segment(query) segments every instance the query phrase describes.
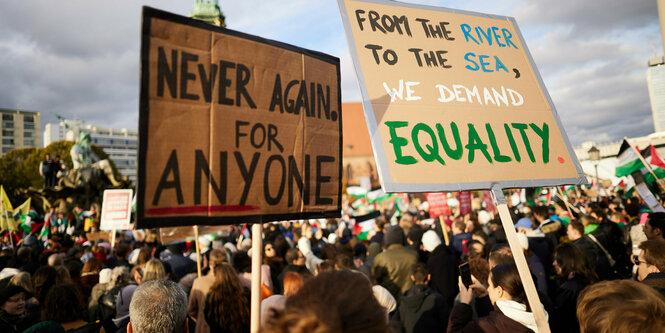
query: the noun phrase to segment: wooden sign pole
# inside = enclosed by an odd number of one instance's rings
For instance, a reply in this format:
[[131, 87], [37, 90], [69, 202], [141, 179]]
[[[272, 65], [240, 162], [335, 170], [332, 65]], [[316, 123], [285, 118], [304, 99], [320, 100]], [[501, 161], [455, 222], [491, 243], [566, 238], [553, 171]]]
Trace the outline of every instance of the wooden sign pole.
[[252, 258], [251, 281], [251, 307], [250, 328], [250, 332], [254, 333], [258, 333], [260, 329], [260, 314], [261, 292], [261, 275], [262, 253], [263, 246], [262, 243], [262, 223], [256, 223], [252, 225]]
[[449, 236], [446, 228], [444, 219], [442, 215], [439, 216], [439, 221], [442, 229], [442, 233], [444, 238], [445, 244], [447, 246], [449, 246]]
[[197, 276], [200, 277], [202, 276], [201, 260], [200, 255], [200, 251], [199, 234], [198, 227], [199, 226], [195, 225], [193, 226], [195, 242], [195, 246], [197, 261], [196, 260], [197, 266]]
[[111, 251], [113, 251], [115, 246], [116, 238], [116, 229], [114, 229], [112, 230], [111, 241]]
[[492, 188], [491, 193], [500, 216], [504, 230], [518, 270], [520, 278], [524, 287], [527, 298], [536, 321], [539, 333], [550, 333], [548, 321], [537, 293], [536, 288], [526, 261], [522, 248], [519, 243], [512, 218], [509, 211], [505, 197], [502, 190], [496, 183]]

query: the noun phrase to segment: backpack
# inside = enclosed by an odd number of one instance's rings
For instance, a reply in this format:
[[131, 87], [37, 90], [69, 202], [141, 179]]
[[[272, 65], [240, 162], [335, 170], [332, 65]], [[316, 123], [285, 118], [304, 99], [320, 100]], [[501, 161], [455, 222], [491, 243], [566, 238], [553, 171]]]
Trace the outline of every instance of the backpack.
[[103, 322], [110, 320], [114, 318], [116, 314], [116, 301], [118, 296], [121, 291], [125, 286], [123, 285], [113, 287], [112, 289], [106, 291], [99, 297], [98, 302], [97, 314], [95, 319], [99, 320]]

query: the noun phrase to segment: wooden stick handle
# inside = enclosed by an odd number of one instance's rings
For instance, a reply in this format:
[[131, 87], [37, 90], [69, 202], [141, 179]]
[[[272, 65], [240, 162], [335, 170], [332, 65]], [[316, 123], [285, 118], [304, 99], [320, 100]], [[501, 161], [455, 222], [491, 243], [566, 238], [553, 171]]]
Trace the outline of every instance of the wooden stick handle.
[[445, 244], [447, 246], [449, 246], [449, 237], [445, 224], [444, 220], [442, 215], [439, 216], [439, 221], [442, 229], [442, 233], [444, 238]]
[[195, 225], [193, 226], [195, 241], [195, 246], [197, 261], [196, 260], [197, 266], [197, 276], [200, 277], [202, 276], [202, 272], [200, 256], [200, 252], [199, 233], [198, 227], [199, 226]]
[[535, 318], [539, 333], [550, 333], [548, 321], [539, 297], [531, 274], [526, 261], [523, 250], [518, 240], [513, 221], [508, 208], [502, 189], [496, 185], [492, 189], [493, 197], [502, 222], [503, 227], [509, 243], [510, 248], [512, 253], [530, 306]]
[[252, 259], [251, 282], [251, 305], [250, 332], [254, 333], [258, 333], [260, 328], [260, 314], [261, 292], [261, 285], [262, 281], [261, 276], [262, 252], [263, 247], [262, 242], [262, 223], [257, 223], [252, 225]]

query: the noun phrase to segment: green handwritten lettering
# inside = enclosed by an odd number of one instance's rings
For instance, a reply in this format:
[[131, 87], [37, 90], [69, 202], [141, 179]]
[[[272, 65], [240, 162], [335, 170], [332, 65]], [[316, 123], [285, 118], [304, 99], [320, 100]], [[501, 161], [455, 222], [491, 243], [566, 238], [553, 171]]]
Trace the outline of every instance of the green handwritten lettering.
[[487, 124], [485, 126], [487, 131], [489, 140], [494, 154], [494, 159], [498, 162], [509, 162], [512, 160], [509, 156], [503, 155], [501, 153], [496, 141], [495, 135], [489, 123], [485, 123]]
[[453, 150], [450, 146], [446, 138], [445, 132], [441, 124], [436, 123], [437, 134], [438, 132], [440, 142], [442, 143], [444, 150], [449, 157], [455, 160], [461, 159], [463, 155], [463, 148], [457, 125], [453, 122], [450, 123], [451, 130], [455, 143], [456, 149]]
[[408, 165], [417, 163], [417, 160], [412, 156], [402, 155], [402, 147], [408, 145], [408, 140], [404, 138], [397, 135], [396, 130], [398, 128], [406, 127], [409, 123], [405, 121], [386, 121], [385, 124], [389, 127], [389, 131], [391, 140], [389, 141], [393, 146], [394, 151], [396, 158], [395, 162], [399, 164]]
[[469, 123], [468, 126], [469, 129], [468, 134], [468, 143], [465, 147], [467, 148], [468, 152], [468, 162], [473, 163], [475, 156], [475, 150], [480, 150], [488, 161], [488, 162], [492, 163], [492, 161], [488, 151], [487, 150], [487, 145], [483, 143], [478, 134], [473, 124]]
[[[423, 123], [417, 123], [413, 128], [411, 133], [414, 146], [416, 150], [423, 159], [428, 162], [437, 161], [444, 166], [445, 164], [444, 160], [440, 156], [438, 150], [438, 145], [434, 131], [427, 125]], [[418, 135], [420, 131], [427, 133], [430, 137], [433, 145], [426, 144], [425, 146], [428, 151], [425, 151], [420, 143]]]
[[532, 123], [528, 125], [532, 128], [532, 129], [542, 140], [542, 151], [543, 161], [546, 165], [549, 161], [549, 126], [544, 122], [541, 130], [536, 124]]
[[512, 123], [512, 126], [520, 131], [521, 136], [523, 140], [527, 153], [531, 162], [535, 162], [535, 158], [532, 149], [531, 149], [529, 140], [527, 135], [525, 131], [528, 127], [527, 124], [519, 123]]

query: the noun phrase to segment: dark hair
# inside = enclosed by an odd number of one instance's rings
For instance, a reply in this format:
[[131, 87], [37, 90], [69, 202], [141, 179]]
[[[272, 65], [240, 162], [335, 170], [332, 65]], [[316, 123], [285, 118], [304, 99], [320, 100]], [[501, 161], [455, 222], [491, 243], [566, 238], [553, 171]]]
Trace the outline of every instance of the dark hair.
[[291, 248], [286, 252], [285, 259], [287, 263], [288, 264], [292, 264], [298, 259], [299, 255], [298, 256], [299, 250], [296, 248]]
[[83, 266], [80, 260], [72, 260], [66, 264], [66, 267], [68, 271], [71, 278], [75, 279], [80, 277], [82, 272], [82, 266]]
[[94, 257], [90, 257], [83, 266], [81, 272], [83, 273], [87, 273], [94, 272], [99, 273], [103, 268], [103, 263], [98, 259]]
[[427, 281], [429, 273], [425, 265], [421, 263], [417, 263], [412, 266], [412, 275], [415, 281], [416, 282], [423, 283]]
[[146, 263], [151, 259], [152, 259], [152, 252], [151, 248], [147, 247], [143, 247], [139, 252], [137, 258], [137, 263], [138, 265], [142, 265]]
[[534, 216], [538, 216], [540, 217], [547, 218], [549, 215], [549, 207], [545, 206], [534, 206], [536, 207], [532, 207], [532, 212]]
[[665, 241], [661, 240], [653, 239], [644, 241], [639, 245], [639, 249], [643, 250], [643, 255], [647, 264], [653, 265], [657, 267], [660, 272], [665, 272]]
[[331, 260], [325, 260], [318, 264], [317, 269], [317, 274], [323, 273], [324, 272], [333, 271], [334, 269], [334, 262]]
[[500, 286], [505, 291], [509, 294], [512, 300], [525, 305], [527, 309], [526, 310], [530, 312], [530, 308], [518, 270], [514, 263], [503, 264], [497, 265], [491, 269], [490, 278], [494, 287]]
[[[485, 245], [483, 245], [480, 241], [472, 239], [467, 242], [466, 246], [469, 257], [477, 256], [480, 257], [484, 258], [485, 256]], [[480, 244], [482, 246], [482, 250], [478, 253], [472, 246], [476, 244]]]
[[489, 239], [488, 235], [481, 229], [483, 228], [478, 228], [480, 229], [474, 229], [473, 233], [472, 231], [472, 236], [476, 236], [482, 238], [486, 245], [488, 243]]
[[82, 297], [76, 286], [72, 284], [64, 284], [53, 287], [49, 292], [44, 305], [44, 312], [47, 320], [63, 323], [74, 321], [81, 319], [81, 315], [84, 311], [84, 307]]
[[322, 246], [321, 251], [321, 259], [326, 260], [334, 260], [337, 255], [337, 247], [331, 244], [326, 244]]
[[233, 267], [227, 263], [223, 263], [215, 266], [214, 271], [215, 281], [211, 287], [205, 300], [204, 314], [206, 322], [210, 325], [212, 331], [218, 331], [241, 332], [244, 327], [248, 326], [250, 318], [249, 303], [244, 288]]
[[582, 237], [584, 234], [584, 230], [585, 228], [583, 224], [577, 221], [571, 221], [569, 225], [570, 227], [579, 232], [579, 233]]
[[630, 217], [636, 217], [638, 216], [640, 211], [640, 207], [639, 203], [635, 202], [631, 202], [626, 205], [625, 206], [625, 210], [626, 214]]
[[335, 269], [355, 269], [354, 265], [353, 260], [352, 258], [344, 254], [338, 254], [335, 258]]
[[124, 243], [119, 243], [121, 244], [117, 244], [115, 248], [115, 254], [116, 258], [121, 259], [126, 259], [129, 253], [130, 249], [129, 245]]
[[513, 263], [515, 262], [510, 248], [508, 244], [496, 244], [490, 252], [488, 261], [492, 261], [496, 265], [504, 264], [509, 263]]
[[48, 266], [42, 266], [35, 272], [32, 278], [35, 291], [38, 300], [40, 304], [44, 304], [48, 293], [51, 288], [55, 285], [56, 281], [57, 273], [54, 267]]
[[560, 276], [566, 278], [572, 273], [583, 278], [586, 283], [590, 284], [599, 280], [595, 272], [590, 268], [587, 257], [581, 249], [572, 243], [562, 243], [555, 248], [554, 257], [561, 269]]
[[665, 213], [659, 212], [655, 212], [657, 213], [649, 213], [648, 218], [648, 222], [653, 229], [660, 229], [662, 234], [665, 236]]
[[378, 302], [374, 296], [370, 281], [361, 273], [348, 270], [321, 273], [317, 277], [307, 280], [298, 293], [287, 300], [284, 310], [276, 312], [274, 317], [269, 320], [265, 328], [265, 332], [366, 332], [371, 333], [388, 331], [385, 309]]
[[287, 252], [290, 247], [290, 246], [285, 237], [281, 234], [278, 234], [273, 241], [273, 245], [275, 249], [276, 255], [284, 259], [285, 259], [286, 252]]

